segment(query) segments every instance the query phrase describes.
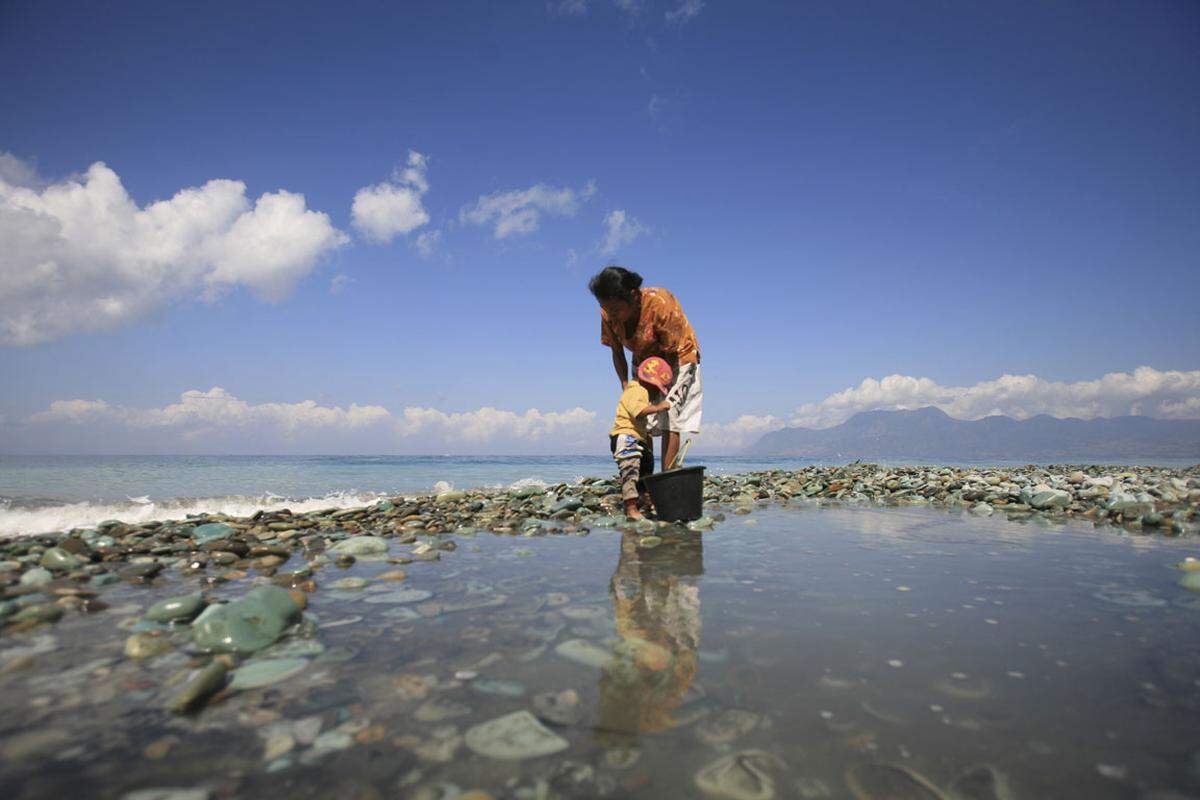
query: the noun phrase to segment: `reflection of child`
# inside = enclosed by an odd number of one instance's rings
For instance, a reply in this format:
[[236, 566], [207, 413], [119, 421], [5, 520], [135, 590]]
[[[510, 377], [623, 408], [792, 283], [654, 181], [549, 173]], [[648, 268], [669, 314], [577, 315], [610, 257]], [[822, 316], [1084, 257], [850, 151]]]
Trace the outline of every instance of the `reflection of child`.
[[[672, 382], [672, 370], [665, 360], [657, 356], [644, 359], [637, 368], [637, 380], [628, 382], [617, 405], [615, 421], [610, 433], [610, 447], [618, 466], [622, 497], [626, 514], [631, 519], [640, 519], [641, 515], [637, 508], [639, 478], [653, 472], [653, 454], [647, 429], [647, 417], [667, 410], [671, 404], [663, 398]], [[657, 402], [651, 402], [651, 394]]]

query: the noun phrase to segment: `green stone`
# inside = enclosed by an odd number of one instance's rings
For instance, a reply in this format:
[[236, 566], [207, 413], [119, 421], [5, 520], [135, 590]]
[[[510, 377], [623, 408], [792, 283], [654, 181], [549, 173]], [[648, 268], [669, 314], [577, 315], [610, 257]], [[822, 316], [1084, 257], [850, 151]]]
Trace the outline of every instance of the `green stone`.
[[44, 552], [40, 562], [42, 567], [49, 569], [68, 570], [72, 570], [77, 568], [81, 565], [81, 561], [75, 556], [67, 551], [57, 547], [51, 547]]
[[49, 570], [42, 567], [35, 567], [25, 572], [21, 577], [19, 583], [23, 586], [38, 586], [47, 583], [53, 579], [53, 577]]
[[150, 620], [158, 622], [168, 622], [187, 621], [193, 619], [203, 609], [205, 602], [199, 593], [191, 595], [169, 598], [154, 604], [147, 610], [145, 617]]
[[222, 652], [252, 653], [273, 644], [288, 626], [299, 617], [301, 609], [283, 588], [272, 586], [261, 586], [253, 589], [240, 599], [227, 604], [209, 606], [192, 624], [194, 641], [198, 647], [206, 650]]
[[386, 553], [388, 549], [388, 544], [386, 540], [377, 536], [364, 535], [348, 538], [338, 542], [329, 549], [331, 553], [356, 556], [365, 555], [370, 555]]
[[230, 684], [231, 688], [240, 690], [260, 687], [279, 682], [295, 675], [302, 671], [310, 663], [304, 658], [278, 658], [252, 661], [234, 670]]
[[1187, 590], [1200, 593], [1200, 571], [1189, 571], [1179, 580], [1178, 585]]
[[227, 538], [233, 535], [235, 531], [232, 527], [223, 523], [208, 523], [197, 526], [192, 529], [191, 535], [194, 542], [200, 546], [208, 542]]

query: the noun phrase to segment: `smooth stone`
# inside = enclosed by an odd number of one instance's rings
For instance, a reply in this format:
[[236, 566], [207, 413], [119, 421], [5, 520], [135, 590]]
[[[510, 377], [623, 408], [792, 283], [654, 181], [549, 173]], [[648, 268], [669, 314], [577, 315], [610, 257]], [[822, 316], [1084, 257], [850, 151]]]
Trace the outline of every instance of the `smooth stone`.
[[583, 506], [583, 502], [577, 498], [571, 497], [567, 497], [553, 505], [549, 511], [552, 514], [564, 511], [575, 511]]
[[345, 577], [328, 584], [328, 588], [340, 590], [354, 590], [364, 588], [368, 583], [367, 579], [359, 577]]
[[373, 555], [386, 553], [388, 549], [388, 544], [386, 540], [376, 536], [362, 535], [345, 539], [338, 542], [329, 549], [330, 553], [355, 556], [366, 555]]
[[264, 649], [255, 654], [254, 659], [275, 659], [313, 657], [323, 654], [326, 650], [325, 645], [315, 639], [292, 639], [294, 640], [280, 642]]
[[42, 603], [24, 607], [11, 616], [11, 621], [15, 623], [31, 621], [42, 622], [57, 622], [63, 615], [64, 611], [62, 607], [53, 603]]
[[402, 589], [400, 590], [373, 593], [363, 598], [363, 602], [374, 604], [405, 604], [427, 600], [433, 596], [432, 592], [426, 590], [412, 589]]
[[637, 547], [644, 549], [651, 549], [662, 544], [663, 540], [660, 536], [651, 535], [640, 537], [637, 543]]
[[209, 606], [192, 624], [194, 641], [202, 650], [251, 653], [273, 644], [290, 624], [299, 618], [301, 609], [284, 588], [273, 586], [259, 586], [249, 591], [244, 597], [227, 604]]
[[474, 752], [485, 757], [501, 760], [518, 760], [549, 755], [567, 749], [568, 742], [545, 727], [528, 711], [522, 710], [505, 715], [472, 727], [464, 733], [464, 742]]
[[951, 800], [1017, 800], [1015, 795], [1005, 776], [990, 765], [983, 764], [970, 767], [952, 781], [948, 788], [948, 794]]
[[253, 660], [233, 671], [230, 687], [237, 690], [256, 688], [280, 682], [301, 672], [310, 663], [304, 658], [276, 658], [270, 659]]
[[584, 711], [577, 691], [569, 689], [558, 692], [545, 692], [535, 695], [532, 699], [532, 704], [536, 715], [543, 720], [552, 724], [563, 726], [571, 726], [576, 724], [582, 719]]
[[993, 506], [985, 502], [980, 502], [970, 508], [970, 513], [980, 516], [989, 516], [993, 514], [994, 510]]
[[49, 582], [53, 579], [52, 573], [44, 567], [39, 566], [28, 570], [21, 577], [19, 581], [20, 585], [25, 586], [39, 586]]
[[228, 538], [235, 533], [234, 529], [230, 526], [223, 523], [206, 523], [193, 528], [191, 532], [191, 537], [196, 544], [202, 545], [212, 541]]
[[514, 698], [521, 697], [526, 693], [526, 687], [518, 682], [495, 679], [480, 679], [473, 681], [470, 685], [473, 690], [477, 692], [498, 696]]
[[1188, 571], [1178, 580], [1178, 585], [1183, 588], [1193, 592], [1200, 592], [1200, 572], [1196, 571]]
[[193, 710], [201, 705], [210, 696], [224, 687], [229, 668], [221, 661], [215, 659], [206, 666], [198, 671], [184, 686], [169, 705], [170, 710], [181, 713]]
[[456, 501], [465, 498], [467, 494], [463, 491], [455, 490], [450, 490], [444, 492], [438, 493], [435, 498], [435, 502], [440, 503], [447, 503]]
[[198, 593], [192, 595], [170, 598], [154, 604], [145, 612], [145, 617], [150, 620], [163, 623], [170, 622], [191, 620], [204, 608], [205, 602], [202, 596]]
[[51, 547], [44, 552], [40, 561], [40, 565], [45, 568], [54, 570], [54, 569], [67, 571], [79, 568], [82, 563], [80, 559], [71, 553], [59, 547]]
[[846, 782], [856, 800], [932, 800], [945, 800], [945, 796], [927, 779], [906, 767], [894, 764], [883, 763], [879, 764], [859, 764], [849, 769], [846, 774]]
[[600, 668], [608, 664], [612, 659], [612, 652], [585, 639], [573, 639], [562, 642], [555, 648], [555, 652], [562, 657], [586, 666]]
[[124, 647], [124, 652], [127, 657], [140, 660], [154, 657], [172, 651], [172, 643], [164, 636], [157, 636], [145, 633], [135, 633], [127, 638]]
[[762, 719], [759, 715], [752, 712], [739, 709], [728, 709], [714, 716], [709, 717], [699, 723], [696, 728], [696, 736], [706, 743], [714, 746], [729, 743], [752, 731], [759, 725]]
[[1022, 501], [1026, 503], [1035, 509], [1042, 510], [1053, 508], [1065, 508], [1069, 506], [1072, 499], [1070, 493], [1043, 485], [1039, 485], [1030, 490], [1023, 490], [1020, 494]]
[[694, 781], [697, 788], [707, 796], [727, 800], [771, 800], [775, 795], [776, 782], [771, 772], [787, 768], [784, 762], [774, 755], [762, 750], [747, 750], [725, 756], [702, 768], [696, 775]]

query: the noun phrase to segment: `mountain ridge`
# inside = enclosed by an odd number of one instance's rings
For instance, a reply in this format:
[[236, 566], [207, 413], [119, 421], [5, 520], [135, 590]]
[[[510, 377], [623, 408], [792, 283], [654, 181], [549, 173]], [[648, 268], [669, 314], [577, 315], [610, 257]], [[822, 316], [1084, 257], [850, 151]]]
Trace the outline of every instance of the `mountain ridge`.
[[999, 414], [976, 420], [955, 419], [933, 405], [911, 410], [876, 410], [859, 412], [838, 426], [825, 429], [785, 428], [765, 434], [746, 452], [756, 455], [863, 458], [982, 459], [1022, 460], [1109, 458], [1200, 458], [1200, 420], [1167, 420], [1137, 416], [1089, 419], [1059, 418], [1042, 413], [1022, 421]]

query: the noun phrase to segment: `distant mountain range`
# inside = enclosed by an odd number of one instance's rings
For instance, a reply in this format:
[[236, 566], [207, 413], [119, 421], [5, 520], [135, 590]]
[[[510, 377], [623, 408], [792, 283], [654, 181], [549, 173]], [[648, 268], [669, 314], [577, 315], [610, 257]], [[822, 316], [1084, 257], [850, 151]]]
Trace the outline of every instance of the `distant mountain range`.
[[959, 420], [932, 406], [910, 411], [874, 411], [858, 413], [841, 425], [826, 429], [786, 428], [763, 435], [749, 450], [751, 454], [802, 456], [822, 458], [988, 460], [1072, 461], [1112, 459], [1195, 458], [1200, 462], [1200, 420], [1165, 420], [1134, 416], [1086, 420], [1039, 415], [1023, 421], [1000, 415], [977, 420]]

